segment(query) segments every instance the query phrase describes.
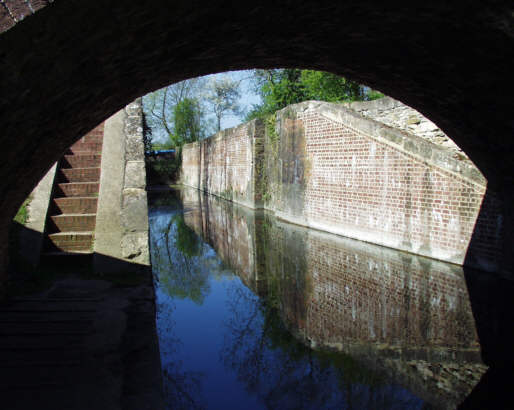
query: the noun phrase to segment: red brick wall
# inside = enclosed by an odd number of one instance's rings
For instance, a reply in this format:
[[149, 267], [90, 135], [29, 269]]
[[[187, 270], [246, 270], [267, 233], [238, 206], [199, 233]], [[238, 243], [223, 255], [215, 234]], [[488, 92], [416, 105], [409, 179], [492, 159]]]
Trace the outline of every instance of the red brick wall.
[[346, 236], [459, 264], [466, 264], [488, 270], [497, 270], [502, 258], [502, 205], [493, 192], [487, 190], [487, 182], [473, 164], [453, 158], [453, 152], [416, 136], [388, 127], [335, 104], [308, 102], [289, 107], [277, 113], [275, 120], [264, 125], [255, 121], [196, 144], [185, 146], [183, 156], [183, 182], [187, 184], [255, 208], [263, 207], [292, 222]]
[[254, 206], [253, 189], [253, 167], [255, 128], [255, 122], [251, 122], [219, 133], [208, 139], [184, 146], [183, 151], [182, 173], [181, 180], [184, 184], [204, 190], [212, 194], [250, 206]]
[[[386, 144], [359, 130], [329, 119], [314, 111], [308, 111], [298, 116], [305, 126], [306, 152], [310, 173], [306, 185], [304, 203], [304, 217], [311, 225], [352, 237], [457, 263], [463, 264], [486, 189], [485, 185], [433, 164], [396, 146]], [[479, 258], [494, 265], [499, 257], [500, 243], [498, 220], [499, 205], [493, 194], [490, 194], [480, 222], [481, 229], [489, 232], [488, 239], [476, 245], [475, 252], [483, 253]]]

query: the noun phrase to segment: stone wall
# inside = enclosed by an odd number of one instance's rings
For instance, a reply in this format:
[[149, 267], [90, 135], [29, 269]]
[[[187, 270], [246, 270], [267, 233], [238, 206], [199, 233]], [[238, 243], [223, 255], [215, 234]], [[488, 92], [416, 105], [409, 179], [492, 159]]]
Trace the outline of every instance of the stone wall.
[[453, 152], [452, 156], [457, 159], [464, 160], [469, 160], [466, 154], [435, 124], [417, 111], [402, 103], [389, 97], [385, 97], [372, 101], [343, 103], [342, 105], [366, 117], [382, 123], [397, 129], [403, 130], [415, 135], [423, 138], [433, 143], [447, 148]]
[[[466, 264], [488, 270], [498, 269], [502, 259], [502, 204], [493, 191], [487, 191], [487, 181], [471, 162], [454, 158], [456, 152], [420, 137], [367, 118], [341, 105], [311, 101], [288, 107], [265, 121], [254, 121], [204, 141], [185, 147], [182, 176], [184, 183], [252, 207], [273, 211], [278, 217], [302, 225], [458, 264]], [[235, 179], [243, 183], [224, 183]], [[234, 144], [235, 134], [239, 139], [239, 144]]]
[[[102, 156], [100, 188], [98, 203], [94, 249], [95, 253], [95, 271], [118, 271], [122, 265], [124, 270], [129, 266], [149, 266], [148, 231], [148, 218], [144, 153], [144, 148], [142, 134], [142, 114], [141, 99], [137, 99], [110, 118], [105, 123]], [[117, 262], [129, 262], [133, 265], [119, 263]]]

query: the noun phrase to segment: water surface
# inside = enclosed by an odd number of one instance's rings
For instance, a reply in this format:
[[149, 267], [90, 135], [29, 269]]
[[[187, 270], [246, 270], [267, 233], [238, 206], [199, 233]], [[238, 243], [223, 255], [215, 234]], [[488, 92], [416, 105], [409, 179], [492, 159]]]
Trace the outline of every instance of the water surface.
[[400, 409], [453, 408], [468, 394], [486, 368], [481, 362], [478, 340], [462, 269], [457, 266], [284, 223], [265, 213], [252, 211], [190, 188], [151, 197], [150, 208], [151, 251], [158, 306], [157, 322], [167, 404], [169, 408], [252, 409]]

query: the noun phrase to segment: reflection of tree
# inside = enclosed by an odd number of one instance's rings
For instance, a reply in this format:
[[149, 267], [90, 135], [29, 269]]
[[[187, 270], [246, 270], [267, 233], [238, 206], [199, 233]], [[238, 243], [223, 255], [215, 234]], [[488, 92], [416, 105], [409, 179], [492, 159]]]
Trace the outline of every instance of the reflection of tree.
[[337, 386], [330, 382], [333, 370], [327, 366], [322, 368], [319, 361], [314, 358], [311, 351], [296, 341], [285, 329], [275, 310], [262, 302], [248, 290], [241, 287], [233, 287], [230, 301], [231, 318], [227, 323], [228, 332], [225, 341], [222, 356], [225, 365], [236, 371], [239, 379], [245, 383], [248, 391], [257, 394], [268, 408], [337, 408], [341, 398], [337, 399], [338, 394]]
[[201, 380], [202, 374], [183, 370], [182, 363], [179, 359], [180, 355], [179, 351], [182, 345], [181, 341], [175, 336], [175, 323], [173, 319], [174, 306], [173, 301], [168, 295], [163, 295], [158, 292], [157, 324], [159, 335], [161, 359], [163, 368], [163, 385], [167, 409], [200, 409], [204, 408], [201, 402]]
[[184, 257], [184, 259], [191, 258], [198, 255], [200, 252], [201, 242], [200, 240], [193, 230], [186, 225], [182, 214], [175, 216], [176, 224], [176, 237], [175, 244], [177, 248], [181, 253]]
[[[245, 288], [234, 286], [230, 292], [230, 318], [226, 323], [227, 331], [221, 356], [226, 366], [234, 370], [249, 392], [255, 394], [263, 401], [267, 408], [324, 409], [356, 408], [369, 409], [381, 408], [390, 409], [419, 407], [420, 401], [398, 386], [386, 384], [381, 377], [347, 355], [341, 353], [311, 350], [288, 330], [301, 331], [300, 325], [304, 309], [283, 307], [285, 300], [268, 300], [277, 298], [268, 292], [267, 300], [262, 301]], [[289, 278], [280, 282], [284, 292], [298, 286]], [[288, 326], [284, 321], [283, 310], [287, 312]], [[294, 322], [293, 312], [299, 315]], [[298, 302], [298, 297], [288, 299]]]
[[202, 255], [209, 251], [197, 235], [185, 224], [182, 213], [175, 212], [171, 217], [169, 213], [152, 217], [152, 227], [150, 235], [152, 263], [154, 272], [162, 290], [167, 292], [171, 296], [182, 298], [188, 298], [198, 304], [202, 304], [205, 297], [210, 292], [209, 279], [209, 267]]

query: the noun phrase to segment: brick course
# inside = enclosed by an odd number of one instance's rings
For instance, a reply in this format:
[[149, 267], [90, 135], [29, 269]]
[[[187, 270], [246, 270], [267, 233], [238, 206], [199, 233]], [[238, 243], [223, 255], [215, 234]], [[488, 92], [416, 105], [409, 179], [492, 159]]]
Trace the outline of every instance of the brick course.
[[89, 197], [97, 195], [99, 191], [99, 182], [81, 182], [79, 183], [59, 183], [56, 192], [57, 195], [71, 197], [69, 196], [84, 197]]

